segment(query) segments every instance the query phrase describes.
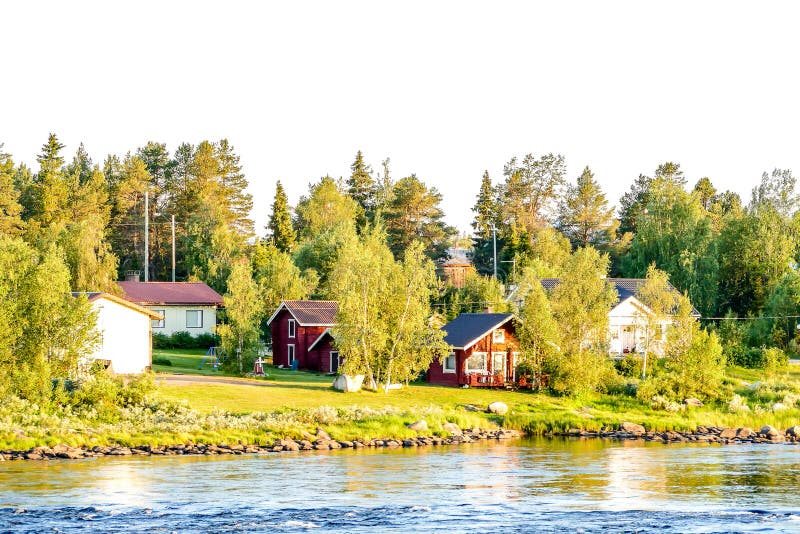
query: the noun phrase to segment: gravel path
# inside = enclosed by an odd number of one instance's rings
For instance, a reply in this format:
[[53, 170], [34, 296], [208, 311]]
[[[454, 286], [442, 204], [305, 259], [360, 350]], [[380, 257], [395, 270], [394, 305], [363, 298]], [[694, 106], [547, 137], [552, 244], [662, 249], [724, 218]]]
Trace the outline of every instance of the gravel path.
[[223, 377], [203, 375], [160, 374], [156, 377], [158, 382], [170, 385], [218, 384], [227, 384], [247, 386], [266, 387], [275, 385], [274, 384], [259, 380], [243, 379], [239, 379], [231, 377]]

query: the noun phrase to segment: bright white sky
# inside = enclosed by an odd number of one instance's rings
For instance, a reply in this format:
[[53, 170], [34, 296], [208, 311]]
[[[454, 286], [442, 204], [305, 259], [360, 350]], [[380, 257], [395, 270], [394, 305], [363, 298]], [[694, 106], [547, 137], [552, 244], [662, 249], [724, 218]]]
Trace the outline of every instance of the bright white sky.
[[148, 1], [122, 2], [6, 2], [0, 11], [0, 48], [2, 60], [0, 140], [15, 160], [36, 168], [35, 156], [51, 131], [60, 137], [69, 160], [81, 141], [98, 164], [110, 153], [124, 154], [151, 140], [166, 143], [171, 152], [180, 143], [227, 137], [239, 155], [250, 184], [258, 232], [262, 235], [278, 178], [284, 182], [293, 205], [321, 175], [345, 176], [359, 148], [375, 169], [389, 156], [394, 179], [413, 173], [442, 192], [448, 222], [466, 231], [484, 168], [498, 183], [504, 163], [516, 154], [557, 152], [566, 156], [571, 181], [589, 164], [614, 205], [639, 173], [651, 174], [661, 161], [679, 161], [691, 185], [705, 175], [719, 188], [738, 191], [746, 202], [762, 172], [779, 166], [800, 173], [800, 105], [797, 25], [800, 5], [790, 2], [476, 2], [208, 2]]

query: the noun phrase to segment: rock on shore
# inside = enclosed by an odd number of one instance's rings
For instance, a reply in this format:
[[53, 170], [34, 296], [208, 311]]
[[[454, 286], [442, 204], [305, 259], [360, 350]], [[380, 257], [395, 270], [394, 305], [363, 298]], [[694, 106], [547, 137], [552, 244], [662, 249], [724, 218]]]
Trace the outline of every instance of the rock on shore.
[[388, 448], [454, 445], [484, 440], [502, 440], [521, 437], [521, 433], [515, 430], [503, 429], [485, 430], [481, 429], [461, 430], [454, 424], [449, 437], [423, 436], [402, 439], [390, 438], [363, 440], [334, 440], [323, 430], [318, 427], [316, 436], [309, 434], [307, 439], [278, 439], [271, 445], [266, 446], [239, 444], [198, 444], [190, 443], [165, 446], [145, 446], [135, 447], [111, 446], [97, 446], [85, 449], [61, 445], [53, 447], [36, 447], [26, 451], [18, 451], [6, 450], [0, 451], [0, 461], [13, 460], [39, 460], [74, 459], [107, 456], [122, 456], [143, 455], [147, 456], [194, 455], [262, 454], [280, 452], [291, 452], [315, 450], [355, 449], [384, 447]]
[[642, 425], [626, 422], [620, 425], [619, 429], [604, 428], [600, 432], [571, 429], [566, 432], [555, 433], [551, 435], [578, 437], [595, 437], [615, 439], [642, 439], [646, 441], [659, 441], [664, 443], [681, 442], [702, 442], [726, 444], [743, 443], [800, 443], [800, 425], [790, 427], [785, 432], [768, 425], [763, 426], [758, 432], [746, 427], [733, 428], [700, 426], [694, 431], [671, 431], [661, 432], [647, 431]]

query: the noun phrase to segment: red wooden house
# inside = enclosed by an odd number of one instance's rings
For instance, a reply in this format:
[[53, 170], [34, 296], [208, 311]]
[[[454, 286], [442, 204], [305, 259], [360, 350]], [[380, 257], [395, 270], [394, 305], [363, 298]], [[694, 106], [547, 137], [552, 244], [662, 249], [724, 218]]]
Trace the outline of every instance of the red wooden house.
[[334, 325], [338, 304], [334, 301], [302, 300], [284, 300], [266, 323], [270, 326], [273, 354], [273, 364], [278, 366], [303, 368], [328, 373], [336, 372], [339, 366], [339, 354], [335, 347], [331, 329]]
[[515, 370], [518, 351], [518, 344], [512, 314], [496, 313], [464, 313], [441, 328], [445, 333], [444, 341], [451, 345], [452, 351], [442, 362], [434, 361], [430, 366], [427, 374], [428, 382], [434, 384], [458, 386], [468, 385], [475, 387], [498, 387], [515, 380]]

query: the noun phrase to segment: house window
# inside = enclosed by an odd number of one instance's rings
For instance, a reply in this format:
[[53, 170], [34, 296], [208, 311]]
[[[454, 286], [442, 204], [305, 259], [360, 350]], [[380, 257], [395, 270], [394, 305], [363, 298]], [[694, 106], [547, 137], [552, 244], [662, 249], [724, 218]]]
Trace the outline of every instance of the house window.
[[203, 310], [186, 310], [186, 328], [203, 328]]
[[295, 338], [296, 336], [296, 323], [294, 319], [289, 319], [288, 322], [288, 337], [291, 338]]
[[492, 372], [495, 374], [505, 374], [506, 360], [507, 353], [503, 352], [492, 352]]
[[443, 371], [445, 373], [456, 373], [456, 357], [454, 353], [450, 353], [444, 360]]
[[161, 309], [163, 310], [151, 310], [155, 313], [161, 315], [161, 319], [156, 319], [152, 320], [152, 327], [155, 328], [164, 328], [165, 326], [165, 310]]
[[478, 372], [486, 372], [487, 368], [487, 352], [474, 352], [466, 361], [466, 366], [467, 372], [473, 373]]
[[505, 331], [501, 329], [498, 329], [493, 331], [493, 342], [498, 343], [504, 343], [505, 341]]
[[293, 344], [288, 344], [287, 347], [287, 351], [288, 363], [290, 366], [295, 359], [295, 345]]

